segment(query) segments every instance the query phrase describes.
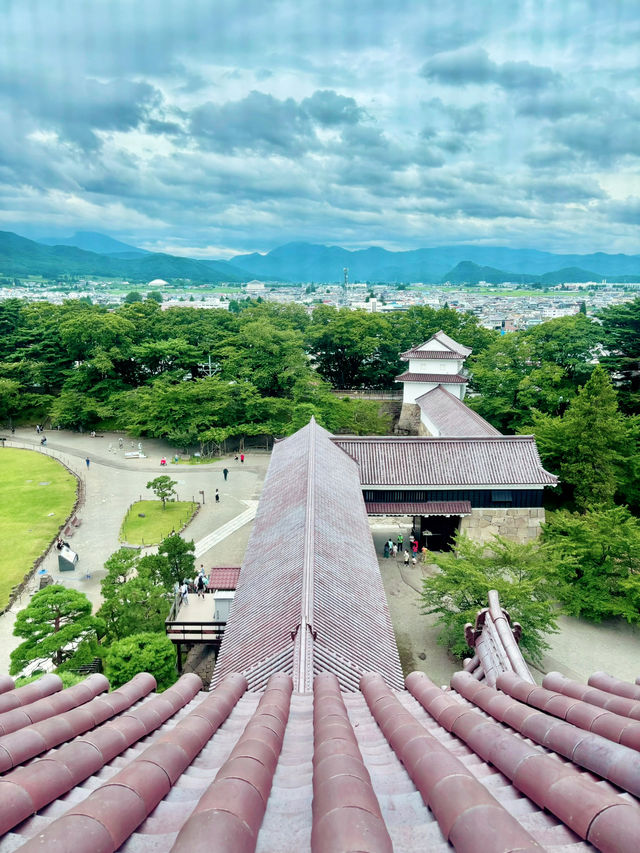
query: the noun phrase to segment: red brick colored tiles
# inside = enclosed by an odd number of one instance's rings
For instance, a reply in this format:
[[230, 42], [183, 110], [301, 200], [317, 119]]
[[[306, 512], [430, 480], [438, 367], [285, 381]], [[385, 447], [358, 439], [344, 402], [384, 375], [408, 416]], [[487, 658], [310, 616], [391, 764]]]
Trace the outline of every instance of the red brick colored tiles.
[[313, 780], [314, 796], [312, 808], [313, 820], [311, 840], [311, 853], [342, 853], [346, 850], [368, 851], [372, 853], [392, 853], [393, 849], [368, 772], [365, 767], [340, 691], [340, 685], [335, 675], [323, 672], [314, 679], [314, 769]]
[[497, 687], [512, 697], [520, 699], [544, 712], [564, 720], [579, 728], [594, 733], [614, 742], [623, 744], [636, 750], [640, 750], [640, 722], [577, 699], [559, 694], [545, 688], [526, 686], [515, 674], [502, 674], [497, 681]]
[[[25, 767], [17, 768], [0, 779], [0, 834], [7, 832], [29, 816], [66, 793], [82, 781], [100, 770], [107, 763], [159, 726], [194, 697], [202, 686], [199, 677], [189, 673], [161, 695], [150, 700], [139, 708], [131, 711], [77, 739], [48, 756]], [[153, 676], [141, 674], [119, 690], [127, 689], [127, 700], [132, 704], [138, 700], [137, 692], [148, 688], [150, 679], [155, 683]], [[159, 709], [151, 718], [152, 722], [147, 726], [140, 719], [142, 709]], [[47, 838], [53, 839], [58, 829], [54, 829]], [[84, 821], [75, 821], [75, 825], [86, 825]]]
[[[92, 700], [81, 706], [33, 724], [0, 738], [0, 773], [17, 766], [49, 749], [73, 738], [99, 725], [136, 702], [152, 691], [156, 686], [155, 678], [147, 673], [139, 673], [129, 682], [110, 694]], [[56, 693], [51, 699], [61, 695]]]
[[[625, 826], [632, 829], [640, 839], [640, 807], [636, 802], [630, 803], [600, 785], [587, 775], [578, 773], [576, 766], [562, 763], [532, 747], [494, 722], [489, 722], [477, 712], [469, 710], [456, 717], [450, 730], [464, 741], [484, 760], [490, 762], [508, 777], [523, 794], [556, 816], [579, 836], [588, 840], [592, 823], [604, 810], [615, 809], [624, 804]], [[513, 698], [513, 711], [502, 709], [501, 717], [505, 723], [520, 730], [528, 739], [542, 738], [547, 747], [561, 749], [562, 734], [574, 727], [523, 706]], [[452, 678], [452, 687], [466, 699], [488, 712], [499, 693], [492, 688], [477, 683], [468, 673], [458, 672]], [[413, 673], [407, 680], [407, 687], [429, 713], [433, 700], [433, 684], [422, 673]], [[600, 831], [602, 840], [601, 849], [635, 853], [638, 846], [624, 847], [614, 822], [602, 821]], [[610, 775], [615, 763], [610, 760], [611, 752], [623, 748], [599, 738], [604, 746], [602, 751]], [[594, 735], [581, 733], [585, 738], [575, 749], [574, 754], [581, 750], [583, 743], [593, 744]], [[444, 713], [440, 711], [438, 721], [449, 729]], [[595, 764], [599, 750], [593, 749], [589, 761]], [[525, 711], [519, 721], [519, 710]], [[630, 749], [625, 752], [637, 757]]]
[[0, 694], [0, 713], [30, 704], [46, 696], [48, 696], [62, 689], [62, 681], [59, 676], [52, 674], [46, 674], [36, 681], [22, 687]]
[[172, 849], [173, 853], [209, 853], [212, 849], [218, 853], [252, 853], [255, 849], [258, 834], [264, 816], [287, 723], [292, 689], [292, 679], [283, 673], [270, 677], [265, 691], [255, 712], [228, 758], [180, 831]]
[[10, 676], [6, 675], [0, 675], [0, 695], [10, 691], [14, 690], [15, 686], [14, 680]]
[[597, 672], [590, 676], [588, 680], [589, 686], [633, 700], [640, 701], [640, 677], [635, 684], [618, 679], [604, 672]]
[[419, 791], [426, 805], [431, 809], [443, 833], [459, 853], [470, 853], [515, 850], [541, 850], [536, 841], [443, 744], [427, 732], [403, 706], [377, 674], [371, 673], [363, 676], [360, 687], [373, 716]]
[[27, 705], [0, 714], [0, 737], [23, 727], [57, 715], [90, 701], [101, 693], [109, 690], [109, 683], [104, 675], [96, 673], [78, 684]]
[[543, 687], [550, 689], [571, 697], [580, 699], [591, 704], [633, 719], [640, 720], [640, 702], [607, 692], [598, 688], [585, 685], [567, 678], [558, 672], [550, 672], [543, 678]]

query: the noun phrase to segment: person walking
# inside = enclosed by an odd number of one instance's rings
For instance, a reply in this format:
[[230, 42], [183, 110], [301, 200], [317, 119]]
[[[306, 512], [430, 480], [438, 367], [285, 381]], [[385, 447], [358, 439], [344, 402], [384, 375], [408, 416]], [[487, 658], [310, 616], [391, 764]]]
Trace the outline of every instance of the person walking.
[[87, 456], [86, 461], [85, 459], [87, 470], [90, 466], [90, 460]]
[[404, 563], [405, 567], [408, 567], [410, 558], [409, 555], [409, 553], [406, 549], [404, 552]]
[[392, 545], [392, 554], [393, 558], [396, 558], [398, 553], [398, 549], [396, 544], [394, 542]]
[[399, 551], [403, 550], [403, 540], [404, 542], [403, 534], [399, 533], [397, 537], [397, 543], [398, 549]]
[[181, 599], [181, 603], [188, 605], [188, 585], [186, 581], [187, 580], [183, 580], [183, 584], [180, 588]]
[[240, 458], [241, 463], [244, 463], [245, 456], [244, 453], [241, 453]]
[[229, 472], [227, 468], [224, 468], [223, 471], [224, 480], [227, 481], [228, 475]]
[[215, 502], [218, 503], [220, 502], [220, 497], [218, 489], [216, 489], [215, 494]]
[[202, 573], [198, 575], [196, 587], [198, 598], [205, 599], [206, 582], [205, 575]]
[[385, 541], [383, 553], [384, 558], [389, 558], [390, 553], [388, 540], [386, 543]]

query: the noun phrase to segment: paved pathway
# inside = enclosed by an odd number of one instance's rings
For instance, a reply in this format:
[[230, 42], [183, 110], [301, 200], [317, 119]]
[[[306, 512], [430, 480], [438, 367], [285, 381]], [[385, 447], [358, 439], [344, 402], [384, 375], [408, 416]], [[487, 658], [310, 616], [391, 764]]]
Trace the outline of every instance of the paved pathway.
[[[47, 432], [47, 454], [60, 459], [82, 480], [87, 498], [78, 513], [81, 523], [69, 543], [80, 556], [75, 572], [58, 572], [57, 553], [52, 547], [41, 566], [59, 583], [86, 593], [96, 609], [100, 603], [100, 582], [104, 575], [104, 561], [121, 546], [118, 537], [121, 524], [129, 505], [140, 498], [151, 498], [145, 483], [165, 472], [178, 482], [177, 489], [179, 499], [200, 501], [199, 511], [182, 535], [187, 540], [194, 539], [199, 545], [198, 559], [207, 567], [241, 564], [270, 456], [264, 452], [248, 452], [243, 465], [228, 456], [218, 462], [194, 466], [180, 465], [159, 466], [162, 456], [172, 459], [176, 450], [163, 441], [142, 439], [145, 459], [127, 459], [123, 454], [131, 450], [131, 439], [125, 439], [120, 449], [117, 433], [94, 438], [89, 435], [58, 430]], [[10, 611], [0, 617], [0, 672], [8, 672], [10, 651], [21, 641], [12, 634], [16, 613], [27, 605], [39, 582], [37, 575]], [[33, 430], [20, 429], [7, 445], [40, 451], [40, 439]], [[220, 503], [213, 500], [216, 488], [220, 495]], [[224, 480], [222, 470], [229, 468], [228, 480]]]

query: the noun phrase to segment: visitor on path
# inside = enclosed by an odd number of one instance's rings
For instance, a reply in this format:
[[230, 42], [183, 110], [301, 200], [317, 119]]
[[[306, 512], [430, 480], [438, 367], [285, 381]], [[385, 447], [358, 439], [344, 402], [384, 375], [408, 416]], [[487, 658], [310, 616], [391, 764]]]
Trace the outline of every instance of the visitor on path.
[[215, 502], [218, 503], [220, 502], [220, 497], [218, 489], [216, 489], [215, 492]]
[[413, 566], [416, 566], [417, 564], [417, 559], [415, 555], [414, 554], [411, 561]]
[[393, 540], [390, 538], [389, 538], [387, 543], [389, 547], [390, 552], [392, 551], [393, 547]]
[[40, 442], [41, 446], [46, 446], [47, 442], [47, 441], [46, 437], [43, 436]]
[[397, 542], [398, 550], [403, 550], [403, 543], [404, 539], [403, 538], [403, 534], [398, 534], [397, 538]]
[[181, 603], [188, 605], [188, 586], [186, 580], [184, 580], [182, 585], [180, 589], [181, 597]]
[[405, 548], [404, 555], [404, 563], [405, 567], [408, 567], [410, 558], [409, 553]]
[[229, 472], [227, 468], [224, 468], [223, 471], [224, 480], [227, 481], [228, 475]]
[[398, 551], [397, 545], [394, 542], [392, 545], [391, 554], [392, 552], [392, 557], [395, 558], [397, 557]]
[[240, 459], [241, 463], [244, 463], [245, 456], [243, 452], [240, 456]]
[[417, 554], [418, 550], [418, 541], [414, 539], [412, 543], [412, 550], [414, 554]]
[[85, 459], [87, 470], [90, 466], [90, 459], [88, 457]]
[[390, 552], [388, 540], [386, 543], [385, 541], [383, 553], [384, 558], [389, 558]]
[[202, 572], [198, 577], [196, 587], [198, 597], [204, 599], [205, 595], [206, 585], [206, 580]]

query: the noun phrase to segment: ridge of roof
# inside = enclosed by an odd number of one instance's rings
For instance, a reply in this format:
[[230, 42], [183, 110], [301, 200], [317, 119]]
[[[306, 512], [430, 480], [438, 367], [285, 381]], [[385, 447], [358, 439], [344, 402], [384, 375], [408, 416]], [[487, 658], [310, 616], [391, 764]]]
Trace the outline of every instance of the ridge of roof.
[[[424, 347], [433, 341], [437, 341], [440, 344], [445, 347], [445, 351], [452, 353], [457, 357], [463, 360], [472, 353], [472, 349], [464, 346], [455, 341], [442, 330], [439, 330], [428, 339], [422, 343], [413, 347], [402, 353], [400, 357], [406, 360], [411, 357], [425, 357], [418, 354], [425, 352]], [[438, 350], [430, 351], [434, 353], [433, 358], [442, 357], [442, 353], [438, 356]], [[444, 357], [452, 357], [445, 354]]]
[[[356, 691], [361, 673], [377, 665], [392, 686], [402, 685], [401, 666], [364, 503], [357, 463], [332, 442], [330, 434], [313, 420], [308, 425], [275, 446], [239, 578], [234, 604], [226, 627], [212, 681], [214, 687], [225, 674], [238, 670], [246, 677], [251, 690], [263, 690], [270, 675], [279, 670], [292, 674], [297, 692], [311, 692], [315, 672], [328, 671], [337, 674], [342, 688]], [[355, 537], [361, 542], [358, 581], [353, 581], [351, 556], [335, 545]]]

